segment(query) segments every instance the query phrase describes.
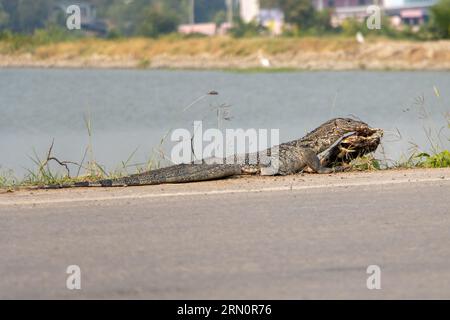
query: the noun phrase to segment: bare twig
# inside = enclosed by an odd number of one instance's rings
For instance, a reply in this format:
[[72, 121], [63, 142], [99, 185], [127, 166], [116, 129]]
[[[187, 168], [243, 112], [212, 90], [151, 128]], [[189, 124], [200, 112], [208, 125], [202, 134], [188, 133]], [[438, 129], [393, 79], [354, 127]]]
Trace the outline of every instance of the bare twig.
[[81, 165], [75, 162], [69, 161], [62, 161], [52, 155], [52, 153], [54, 145], [54, 139], [53, 139], [48, 151], [46, 159], [40, 164], [40, 172], [42, 172], [43, 168], [48, 165], [50, 161], [54, 161], [58, 163], [61, 166], [65, 168], [67, 172], [67, 175], [70, 179], [70, 171], [69, 164], [75, 165], [80, 167], [81, 169]]

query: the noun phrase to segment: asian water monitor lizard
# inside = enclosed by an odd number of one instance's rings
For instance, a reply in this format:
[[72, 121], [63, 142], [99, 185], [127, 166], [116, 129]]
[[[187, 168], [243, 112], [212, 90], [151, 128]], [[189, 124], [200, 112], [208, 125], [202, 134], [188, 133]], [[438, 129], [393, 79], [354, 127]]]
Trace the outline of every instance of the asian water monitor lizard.
[[[278, 175], [287, 175], [296, 173], [308, 167], [316, 173], [330, 173], [344, 170], [343, 166], [329, 167], [332, 163], [342, 160], [342, 147], [345, 143], [347, 150], [351, 145], [355, 145], [354, 154], [361, 155], [375, 151], [382, 136], [382, 130], [369, 127], [365, 122], [347, 118], [337, 118], [326, 122], [300, 139], [294, 140], [260, 152], [234, 156], [234, 162], [223, 158], [220, 163], [212, 163], [206, 162], [198, 164], [181, 164], [115, 179], [106, 179], [92, 182], [88, 181], [59, 185], [46, 186], [45, 188], [96, 187], [109, 187], [130, 186], [151, 185], [167, 183], [183, 183], [210, 180], [245, 174]], [[318, 155], [325, 153], [321, 161]]]

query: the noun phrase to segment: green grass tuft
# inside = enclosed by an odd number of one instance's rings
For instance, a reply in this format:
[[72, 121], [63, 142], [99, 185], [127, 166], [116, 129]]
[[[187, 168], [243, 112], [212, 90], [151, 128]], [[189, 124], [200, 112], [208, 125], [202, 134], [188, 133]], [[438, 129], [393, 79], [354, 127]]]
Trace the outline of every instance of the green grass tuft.
[[350, 165], [352, 169], [352, 170], [361, 171], [368, 171], [381, 170], [381, 164], [379, 160], [375, 158], [372, 154], [370, 154], [360, 157], [359, 157], [351, 161]]
[[441, 152], [437, 153], [433, 155], [430, 155], [426, 153], [420, 153], [417, 157], [422, 160], [419, 162], [420, 166], [427, 168], [439, 168], [450, 167], [450, 151], [448, 150], [444, 150]]

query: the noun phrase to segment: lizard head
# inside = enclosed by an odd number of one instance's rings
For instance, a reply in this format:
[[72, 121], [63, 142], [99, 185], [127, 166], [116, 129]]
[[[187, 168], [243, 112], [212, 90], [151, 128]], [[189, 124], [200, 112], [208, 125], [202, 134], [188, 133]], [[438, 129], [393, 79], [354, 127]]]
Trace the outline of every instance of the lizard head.
[[329, 125], [331, 126], [332, 135], [336, 137], [341, 137], [341, 140], [331, 153], [335, 159], [332, 161], [348, 162], [358, 157], [375, 151], [379, 145], [383, 136], [383, 129], [372, 128], [367, 124], [361, 121], [348, 118], [339, 118], [331, 120]]
[[331, 121], [330, 119], [329, 124], [334, 127], [334, 131], [339, 135], [342, 136], [348, 133], [354, 132], [357, 133], [364, 134], [368, 134], [372, 133], [375, 129], [370, 128], [368, 124], [364, 122], [357, 120], [349, 118], [337, 118], [332, 120]]
[[325, 132], [329, 135], [341, 138], [346, 135], [352, 133], [365, 136], [371, 135], [381, 131], [380, 129], [372, 128], [366, 123], [362, 121], [349, 118], [335, 118], [324, 123], [320, 127], [312, 132]]
[[326, 122], [316, 129], [308, 134], [304, 139], [303, 143], [309, 147], [311, 147], [318, 153], [322, 152], [329, 148], [334, 144], [341, 140], [346, 139], [355, 143], [364, 141], [366, 143], [373, 141], [372, 145], [375, 145], [377, 140], [379, 142], [383, 134], [382, 129], [372, 128], [366, 123], [359, 120], [348, 118], [336, 118]]
[[348, 118], [336, 118], [328, 121], [323, 124], [317, 129], [311, 133], [320, 134], [320, 136], [326, 136], [329, 140], [336, 141], [347, 136], [354, 135], [368, 137], [374, 135], [382, 135], [383, 130], [375, 128], [371, 128], [368, 124], [359, 120]]
[[325, 127], [329, 127], [329, 131], [331, 135], [341, 138], [346, 136], [371, 137], [376, 137], [381, 138], [383, 134], [383, 130], [376, 128], [372, 128], [366, 123], [359, 120], [348, 118], [337, 118], [331, 120], [324, 124]]

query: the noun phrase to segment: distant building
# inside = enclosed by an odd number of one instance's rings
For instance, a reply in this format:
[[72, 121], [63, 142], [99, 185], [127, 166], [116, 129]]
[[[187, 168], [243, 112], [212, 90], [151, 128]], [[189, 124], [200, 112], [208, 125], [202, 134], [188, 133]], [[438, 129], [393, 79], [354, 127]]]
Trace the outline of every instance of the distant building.
[[178, 32], [184, 34], [201, 34], [209, 36], [213, 36], [214, 35], [219, 31], [215, 23], [199, 23], [197, 24], [183, 24], [178, 27]]
[[409, 7], [429, 7], [434, 5], [439, 1], [437, 0], [383, 0], [383, 4], [386, 9], [394, 8]]
[[265, 27], [274, 35], [278, 35], [282, 33], [284, 22], [284, 13], [280, 9], [276, 8], [260, 8], [260, 0], [240, 0], [239, 3], [240, 12], [240, 16], [243, 22], [248, 23], [253, 21], [258, 23]]
[[[245, 23], [256, 22], [267, 28], [273, 35], [278, 35], [282, 33], [284, 22], [284, 15], [282, 11], [277, 8], [261, 9], [260, 7], [259, 0], [239, 0], [240, 16]], [[178, 28], [178, 32], [184, 34], [203, 34], [209, 36], [226, 34], [232, 27], [232, 23], [226, 22], [218, 26], [213, 23], [182, 24]]]
[[[356, 7], [362, 7], [362, 6], [366, 7], [369, 5], [374, 4], [375, 0], [312, 0], [313, 2], [314, 7], [318, 10], [322, 10], [328, 8], [335, 8]], [[381, 3], [383, 1], [381, 0], [377, 2]]]
[[361, 21], [368, 16], [366, 10], [369, 5], [374, 4], [374, 0], [312, 0], [315, 8], [320, 11], [325, 9], [329, 9], [333, 10], [333, 14], [331, 20], [331, 24], [335, 27], [339, 26], [345, 20], [349, 18], [353, 18]]
[[259, 20], [260, 8], [260, 4], [259, 0], [240, 0], [239, 2], [240, 14], [241, 19], [246, 23]]
[[232, 23], [226, 22], [225, 22], [221, 24], [217, 31], [217, 34], [222, 35], [224, 35], [228, 33], [233, 26]]
[[400, 24], [415, 25], [419, 25], [429, 20], [429, 8], [434, 5], [439, 1], [437, 0], [384, 0], [384, 6], [386, 14], [392, 17], [392, 21], [396, 21]]
[[282, 34], [283, 30], [284, 22], [284, 15], [283, 11], [277, 8], [273, 8], [269, 9], [261, 9], [259, 15], [259, 19], [260, 23], [270, 31], [272, 35], [278, 35]]
[[329, 9], [333, 9], [332, 24], [334, 26], [340, 25], [345, 19], [352, 18], [360, 20], [365, 19], [368, 15], [366, 11], [369, 5], [376, 4], [380, 6], [384, 14], [390, 16], [393, 22], [398, 25], [402, 24], [417, 25], [423, 23], [428, 20], [429, 12], [429, 7], [433, 6], [439, 0], [353, 0], [312, 0], [314, 5], [317, 10]]

